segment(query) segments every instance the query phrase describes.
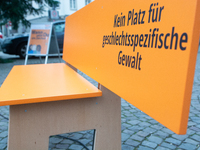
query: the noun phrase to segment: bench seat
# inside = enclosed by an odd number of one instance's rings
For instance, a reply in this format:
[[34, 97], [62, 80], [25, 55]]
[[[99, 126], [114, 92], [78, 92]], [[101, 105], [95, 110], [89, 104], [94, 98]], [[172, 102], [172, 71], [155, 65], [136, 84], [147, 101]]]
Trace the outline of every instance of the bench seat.
[[64, 63], [58, 63], [54, 64], [45, 64], [29, 65], [23, 66], [25, 65], [14, 66], [6, 79], [1, 87], [0, 92], [0, 106], [11, 105], [15, 105], [33, 103], [44, 102], [64, 100], [84, 98], [94, 97], [98, 97], [102, 95], [102, 92], [79, 74]]
[[20, 66], [14, 66], [6, 79], [0, 89], [0, 106], [10, 105], [9, 122], [8, 145], [8, 150], [22, 150], [26, 149], [30, 150], [41, 149], [48, 149], [49, 139], [50, 136], [60, 134], [95, 129], [94, 142], [94, 149], [99, 150], [105, 149], [114, 150], [121, 150], [121, 98], [100, 84], [99, 88], [97, 88], [84, 78], [78, 74], [73, 66], [63, 63], [58, 63], [56, 64], [43, 64]]

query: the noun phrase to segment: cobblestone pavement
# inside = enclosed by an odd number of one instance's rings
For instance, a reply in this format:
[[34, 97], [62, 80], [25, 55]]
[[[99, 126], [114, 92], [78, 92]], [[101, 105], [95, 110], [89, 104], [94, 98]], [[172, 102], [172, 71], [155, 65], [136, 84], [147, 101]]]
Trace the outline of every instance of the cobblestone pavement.
[[[190, 112], [188, 126], [187, 135], [178, 135], [174, 133], [150, 117], [139, 110], [135, 107], [124, 100], [121, 100], [122, 104], [121, 109], [121, 116], [122, 150], [135, 150], [133, 149], [142, 150], [154, 150], [152, 149], [161, 150], [169, 150], [173, 149], [178, 150], [200, 150], [200, 51], [199, 49], [194, 80]], [[52, 135], [49, 140], [49, 150], [62, 150], [66, 149], [75, 150], [92, 150], [94, 130], [89, 131], [85, 131], [73, 133], [64, 134], [60, 135]], [[9, 106], [0, 107], [0, 149], [2, 150], [7, 149], [7, 143], [9, 115]], [[15, 61], [11, 63], [0, 64], [0, 87], [1, 85], [11, 69], [13, 65], [23, 65], [25, 61], [18, 58], [11, 58]], [[34, 59], [29, 59], [29, 63], [41, 63], [37, 58], [32, 58]], [[57, 58], [49, 58], [49, 63], [55, 63], [59, 62]], [[78, 72], [85, 77], [91, 82], [96, 85], [98, 84], [88, 77], [83, 74], [84, 73]]]

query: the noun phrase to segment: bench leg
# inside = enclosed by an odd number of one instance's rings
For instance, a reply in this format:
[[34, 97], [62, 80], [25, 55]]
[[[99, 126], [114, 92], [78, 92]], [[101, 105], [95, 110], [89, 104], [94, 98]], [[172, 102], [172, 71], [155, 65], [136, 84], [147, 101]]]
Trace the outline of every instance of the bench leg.
[[49, 136], [54, 135], [65, 133], [81, 131], [86, 130], [96, 129], [95, 141], [94, 150], [121, 150], [121, 98], [116, 95], [101, 85], [101, 89], [103, 93], [103, 97], [81, 99], [61, 101], [41, 103], [18, 105], [10, 106], [10, 113], [8, 145], [8, 150], [30, 150], [34, 149], [41, 150], [48, 149], [49, 140]]

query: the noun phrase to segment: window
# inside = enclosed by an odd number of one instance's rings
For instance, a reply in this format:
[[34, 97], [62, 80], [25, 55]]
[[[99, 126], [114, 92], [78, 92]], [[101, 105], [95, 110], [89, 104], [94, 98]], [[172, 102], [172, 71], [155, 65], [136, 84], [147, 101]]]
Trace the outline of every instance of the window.
[[76, 0], [70, 0], [70, 9], [76, 9]]
[[89, 4], [91, 1], [92, 0], [85, 0], [85, 5]]
[[65, 27], [65, 23], [59, 23], [54, 25], [54, 30], [56, 33], [60, 32], [64, 32]]

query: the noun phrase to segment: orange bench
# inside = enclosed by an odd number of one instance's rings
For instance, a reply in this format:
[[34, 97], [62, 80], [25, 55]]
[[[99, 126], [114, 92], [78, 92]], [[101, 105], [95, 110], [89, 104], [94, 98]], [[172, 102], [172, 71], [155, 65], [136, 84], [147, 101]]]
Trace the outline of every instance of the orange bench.
[[10, 105], [9, 129], [8, 142], [8, 150], [30, 150], [34, 149], [41, 150], [48, 149], [49, 140], [49, 136], [65, 133], [95, 129], [94, 148], [98, 150], [114, 150], [121, 149], [121, 98], [106, 88], [99, 84], [98, 88], [93, 85], [88, 81], [77, 73], [77, 69], [67, 63], [59, 63], [55, 64], [44, 64], [30, 65], [14, 66], [1, 87], [0, 92], [0, 106]]
[[[115, 1], [117, 0], [96, 0], [67, 18], [66, 19], [64, 45], [63, 58], [67, 63], [40, 65], [15, 66], [10, 73], [0, 89], [0, 105], [10, 105], [9, 141], [8, 146], [9, 149], [46, 149], [48, 146], [48, 137], [52, 135], [77, 131], [84, 130], [96, 129], [95, 142], [94, 147], [99, 150], [114, 150], [121, 149], [121, 97], [168, 128], [178, 134], [186, 134], [189, 112], [195, 66], [199, 42], [200, 6], [200, 0], [188, 1], [174, 0], [169, 1], [161, 0], [157, 3], [150, 1], [143, 3], [137, 0]], [[80, 70], [101, 84], [99, 89], [95, 87], [77, 73], [76, 68]], [[178, 9], [173, 5], [179, 5]]]
[[101, 86], [100, 90], [93, 85], [81, 76], [73, 69], [63, 63], [59, 63], [57, 64], [45, 64], [21, 66], [14, 66], [2, 86], [0, 92], [0, 106], [10, 105], [9, 137], [8, 142], [8, 149], [12, 150], [33, 149], [47, 149], [49, 142], [49, 136], [64, 133], [94, 129], [96, 130], [95, 141], [95, 149], [120, 149], [121, 145], [121, 99], [103, 86]]

